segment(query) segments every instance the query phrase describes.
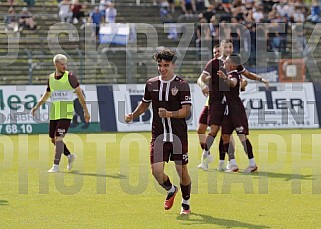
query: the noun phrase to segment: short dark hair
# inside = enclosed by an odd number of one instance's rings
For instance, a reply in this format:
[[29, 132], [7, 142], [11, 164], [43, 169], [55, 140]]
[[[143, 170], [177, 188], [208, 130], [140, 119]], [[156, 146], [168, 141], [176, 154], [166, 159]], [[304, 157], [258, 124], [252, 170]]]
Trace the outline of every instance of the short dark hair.
[[234, 53], [232, 53], [229, 57], [235, 65], [241, 65], [242, 63], [241, 64], [241, 60], [240, 56]]
[[177, 57], [174, 51], [173, 51], [169, 49], [163, 49], [158, 51], [154, 54], [153, 58], [158, 62], [162, 61], [160, 60], [171, 61], [172, 63], [176, 63], [175, 62], [177, 58]]
[[215, 45], [213, 48], [213, 49], [218, 48], [220, 48], [220, 45]]

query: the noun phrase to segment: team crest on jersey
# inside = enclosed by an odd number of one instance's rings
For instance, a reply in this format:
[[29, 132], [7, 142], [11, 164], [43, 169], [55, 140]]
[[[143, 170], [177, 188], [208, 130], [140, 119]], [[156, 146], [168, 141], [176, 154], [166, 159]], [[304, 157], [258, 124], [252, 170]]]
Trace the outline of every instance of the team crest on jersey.
[[174, 96], [176, 96], [178, 92], [178, 90], [176, 86], [175, 87], [171, 89], [171, 94]]

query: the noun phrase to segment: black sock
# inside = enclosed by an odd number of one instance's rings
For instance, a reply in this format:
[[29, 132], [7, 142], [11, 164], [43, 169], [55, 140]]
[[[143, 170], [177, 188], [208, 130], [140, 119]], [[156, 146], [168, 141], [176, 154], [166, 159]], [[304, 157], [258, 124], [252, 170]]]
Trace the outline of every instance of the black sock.
[[252, 145], [251, 144], [248, 138], [245, 142], [243, 141], [242, 143], [244, 150], [248, 156], [248, 159], [250, 159], [254, 158]]
[[185, 200], [189, 200], [190, 199], [191, 187], [191, 183], [188, 185], [184, 185], [180, 184], [182, 194], [182, 198]]
[[172, 188], [172, 184], [168, 176], [167, 179], [163, 184], [159, 184], [167, 191], [168, 191]]
[[224, 148], [224, 146], [222, 138], [220, 138], [219, 147], [219, 160], [225, 160], [225, 156], [226, 152]]
[[206, 143], [200, 143], [201, 148], [204, 150], [206, 147]]

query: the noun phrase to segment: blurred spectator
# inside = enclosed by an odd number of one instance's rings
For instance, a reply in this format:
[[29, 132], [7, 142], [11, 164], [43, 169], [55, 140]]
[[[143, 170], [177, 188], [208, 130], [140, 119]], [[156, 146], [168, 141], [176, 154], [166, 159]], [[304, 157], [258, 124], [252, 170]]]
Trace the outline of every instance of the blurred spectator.
[[215, 15], [214, 14], [210, 20], [210, 22], [208, 28], [208, 30], [210, 31], [206, 32], [210, 34], [208, 35], [211, 39], [212, 47], [213, 47], [218, 44], [219, 44], [218, 30], [218, 26], [217, 24]]
[[211, 19], [215, 14], [216, 13], [214, 9], [214, 5], [210, 4], [207, 8], [206, 11], [202, 12], [200, 16], [206, 18], [207, 22], [210, 22]]
[[103, 16], [105, 16], [105, 12], [107, 7], [107, 2], [111, 2], [110, 1], [104, 0], [100, 0], [99, 5], [99, 10]]
[[305, 56], [309, 54], [309, 48], [307, 47], [307, 43], [306, 39], [304, 35], [304, 31], [303, 26], [302, 24], [294, 24], [292, 27], [292, 34], [295, 42], [294, 43], [294, 47], [292, 47], [292, 49], [297, 51], [302, 55], [300, 56]]
[[72, 18], [73, 14], [71, 10], [71, 2], [68, 0], [64, 0], [62, 1], [58, 4], [59, 10], [59, 16], [62, 22], [66, 22], [70, 23]]
[[29, 11], [27, 7], [23, 7], [21, 13], [20, 11], [19, 20], [19, 26], [20, 30], [25, 29], [29, 29], [33, 30], [37, 28], [36, 27], [32, 13]]
[[18, 19], [16, 15], [16, 13], [13, 7], [11, 7], [8, 9], [8, 13], [4, 18], [4, 20], [7, 32], [8, 30], [11, 31], [18, 32], [19, 28], [18, 23]]
[[71, 10], [73, 14], [72, 19], [73, 17], [73, 22], [74, 24], [78, 24], [78, 22], [82, 20], [83, 24], [84, 23], [87, 21], [83, 20], [85, 17], [83, 9], [87, 8], [86, 7], [86, 5], [84, 4], [79, 3], [79, 0], [72, 0], [71, 9]]
[[297, 5], [296, 7], [295, 5], [295, 10], [292, 16], [292, 20], [291, 21], [295, 23], [304, 23], [305, 21], [305, 16], [303, 12], [303, 8], [301, 6]]
[[263, 9], [260, 7], [259, 7], [253, 12], [252, 16], [255, 22], [258, 23], [262, 22], [265, 16], [264, 15]]
[[107, 2], [107, 8], [105, 12], [105, 22], [108, 23], [115, 23], [116, 21], [117, 11], [115, 7], [114, 3], [110, 2]]
[[162, 2], [160, 4], [160, 18], [163, 23], [169, 23], [169, 34], [167, 38], [176, 40], [177, 38], [177, 31], [175, 22], [170, 12], [169, 5], [170, 4], [166, 1], [168, 0], [162, 0]]
[[100, 26], [103, 21], [103, 16], [100, 11], [98, 6], [97, 5], [94, 9], [94, 11], [90, 13], [89, 18], [89, 22], [93, 23], [94, 24], [92, 30], [93, 28], [92, 36], [95, 36], [97, 40], [99, 38], [99, 34]]
[[16, 5], [16, 1], [14, 0], [7, 0], [8, 4], [11, 6]]
[[209, 25], [204, 17], [200, 17], [199, 20], [199, 22], [196, 29], [196, 46], [199, 50], [200, 54], [202, 51], [202, 45], [204, 48], [207, 47], [209, 51], [212, 47], [212, 39], [210, 33]]
[[26, 6], [31, 7], [35, 6], [35, 0], [24, 0], [24, 2], [28, 5]]
[[314, 22], [312, 23], [317, 23], [321, 22], [320, 13], [321, 15], [321, 10], [318, 0], [313, 0], [312, 3], [310, 11], [311, 11], [311, 16], [310, 14], [307, 18], [308, 21]]
[[187, 16], [192, 16], [195, 11], [196, 13], [196, 4], [195, 0], [181, 0], [181, 6], [183, 13]]
[[205, 4], [205, 0], [196, 0], [196, 10], [200, 12], [205, 10], [206, 9]]
[[175, 11], [175, 0], [167, 0], [169, 7], [170, 12], [174, 13]]

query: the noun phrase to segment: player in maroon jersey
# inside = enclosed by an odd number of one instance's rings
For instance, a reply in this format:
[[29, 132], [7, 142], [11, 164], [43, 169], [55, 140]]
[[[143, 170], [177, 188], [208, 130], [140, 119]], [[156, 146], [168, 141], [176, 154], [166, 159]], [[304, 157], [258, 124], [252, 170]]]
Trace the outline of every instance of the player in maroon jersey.
[[[222, 53], [221, 57], [215, 60], [213, 59], [208, 62], [199, 78], [197, 82], [205, 96], [212, 96], [213, 104], [208, 108], [213, 107], [209, 111], [209, 119], [210, 131], [206, 138], [205, 143], [201, 146], [203, 150], [202, 159], [201, 163], [198, 167], [208, 167], [208, 163], [213, 160], [208, 160], [209, 150], [220, 128], [222, 120], [225, 107], [222, 101], [222, 91], [227, 90], [224, 86], [220, 80], [218, 80], [217, 71], [223, 66], [223, 62], [233, 51], [233, 45], [232, 40], [226, 39], [221, 41], [220, 45], [220, 49]], [[238, 73], [243, 75], [247, 78], [253, 80], [263, 82], [268, 89], [269, 86], [269, 82], [258, 75], [254, 73], [247, 71], [241, 63], [237, 68]], [[224, 160], [220, 160], [218, 168], [223, 168], [224, 164]], [[223, 152], [220, 148], [220, 158], [223, 158]], [[229, 171], [230, 167], [229, 162], [225, 170]]]
[[[239, 138], [247, 155], [249, 160], [249, 164], [248, 168], [243, 171], [246, 173], [250, 173], [256, 171], [258, 168], [255, 162], [253, 153], [253, 149], [250, 141], [247, 136], [249, 135], [248, 121], [244, 106], [242, 101], [239, 96], [241, 85], [241, 77], [238, 72], [237, 68], [241, 64], [241, 60], [239, 56], [235, 54], [231, 54], [233, 55], [228, 56], [224, 63], [224, 67], [227, 73], [221, 70], [218, 71], [218, 76], [223, 79], [226, 84], [230, 90], [226, 90], [224, 93], [226, 100], [226, 107], [225, 114], [223, 118], [222, 127], [222, 137], [224, 146], [229, 154], [229, 146], [230, 136], [235, 129]], [[231, 168], [232, 170], [233, 165], [232, 163]]]
[[167, 210], [172, 207], [178, 188], [172, 184], [168, 176], [164, 172], [164, 168], [165, 162], [174, 161], [177, 172], [180, 178], [180, 184], [182, 195], [182, 200], [181, 215], [186, 215], [190, 214], [190, 205], [189, 201], [191, 189], [191, 180], [189, 175], [187, 166], [188, 160], [188, 147], [187, 126], [185, 118], [190, 114], [191, 106], [191, 95], [188, 83], [174, 73], [175, 62], [177, 57], [174, 52], [168, 49], [163, 49], [153, 54], [156, 61], [160, 75], [152, 78], [147, 81], [143, 98], [137, 108], [131, 113], [125, 115], [125, 121], [130, 122], [135, 118], [144, 113], [152, 102], [153, 121], [152, 122], [152, 138], [150, 146], [150, 158], [152, 173], [155, 178], [158, 182], [167, 192], [167, 196], [163, 207]]

